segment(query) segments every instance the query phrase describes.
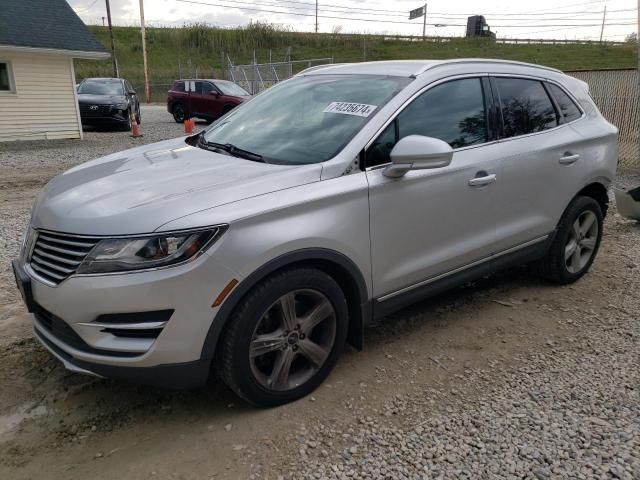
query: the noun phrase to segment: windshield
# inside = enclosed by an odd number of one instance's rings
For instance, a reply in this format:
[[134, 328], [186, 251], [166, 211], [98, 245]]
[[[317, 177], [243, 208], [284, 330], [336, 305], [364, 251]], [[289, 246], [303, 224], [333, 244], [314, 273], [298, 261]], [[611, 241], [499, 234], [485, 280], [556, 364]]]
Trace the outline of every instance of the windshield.
[[123, 87], [121, 82], [117, 80], [100, 81], [94, 80], [88, 80], [81, 83], [78, 89], [79, 94], [108, 95], [124, 95]]
[[304, 77], [297, 77], [273, 87], [257, 96], [249, 102], [213, 124], [204, 134], [204, 141], [224, 145], [228, 144], [261, 156], [270, 163], [293, 164], [306, 164], [323, 162], [333, 157], [344, 147], [378, 110], [410, 82], [411, 78], [362, 75], [317, 75]]
[[224, 95], [237, 96], [249, 96], [250, 94], [242, 88], [236, 84], [229, 82], [230, 83], [224, 82], [218, 82], [214, 84]]

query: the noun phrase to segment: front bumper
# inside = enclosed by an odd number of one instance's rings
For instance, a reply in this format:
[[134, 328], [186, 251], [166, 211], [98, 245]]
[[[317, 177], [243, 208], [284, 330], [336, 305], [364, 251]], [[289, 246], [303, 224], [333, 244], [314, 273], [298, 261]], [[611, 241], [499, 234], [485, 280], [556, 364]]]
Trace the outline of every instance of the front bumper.
[[103, 105], [93, 106], [98, 107], [95, 111], [90, 110], [89, 106], [80, 104], [80, 109], [81, 123], [84, 125], [102, 125], [115, 124], [122, 125], [128, 123], [128, 109], [117, 109], [113, 106], [107, 105]]
[[[36, 338], [70, 370], [106, 377], [130, 380], [140, 383], [185, 388], [203, 384], [206, 380], [211, 359], [203, 356], [204, 341], [218, 310], [212, 307], [214, 300], [231, 279], [241, 278], [206, 252], [193, 262], [170, 268], [133, 273], [89, 276], [74, 275], [53, 287], [40, 280], [35, 272], [26, 264], [18, 267], [30, 277], [33, 328]], [[125, 332], [124, 336], [111, 333], [113, 329], [103, 328], [105, 318], [135, 326], [137, 312], [145, 326], [153, 321], [153, 314], [170, 311], [170, 318], [165, 322], [156, 322], [162, 329], [150, 336], [147, 330]]]
[[47, 338], [34, 326], [34, 335], [50, 353], [63, 363], [64, 367], [71, 372], [103, 378], [108, 378], [163, 388], [180, 389], [192, 389], [205, 385], [209, 375], [210, 361], [202, 359], [195, 361], [176, 364], [168, 364], [149, 367], [138, 367], [109, 365], [84, 361], [74, 358]]

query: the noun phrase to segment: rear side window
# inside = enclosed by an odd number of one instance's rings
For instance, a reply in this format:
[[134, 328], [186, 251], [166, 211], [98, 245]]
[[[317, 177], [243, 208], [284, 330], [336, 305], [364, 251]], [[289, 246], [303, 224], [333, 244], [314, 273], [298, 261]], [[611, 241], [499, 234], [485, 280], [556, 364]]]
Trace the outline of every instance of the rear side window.
[[173, 88], [174, 91], [181, 92], [185, 92], [185, 83], [181, 81], [182, 82], [175, 82]]
[[560, 109], [560, 112], [564, 119], [565, 123], [575, 120], [581, 117], [581, 111], [564, 90], [555, 84], [547, 84]]
[[504, 125], [504, 133], [506, 137], [511, 137], [533, 133], [549, 129], [558, 125], [558, 118], [552, 102], [540, 81], [527, 79], [498, 77], [494, 79], [498, 89]]

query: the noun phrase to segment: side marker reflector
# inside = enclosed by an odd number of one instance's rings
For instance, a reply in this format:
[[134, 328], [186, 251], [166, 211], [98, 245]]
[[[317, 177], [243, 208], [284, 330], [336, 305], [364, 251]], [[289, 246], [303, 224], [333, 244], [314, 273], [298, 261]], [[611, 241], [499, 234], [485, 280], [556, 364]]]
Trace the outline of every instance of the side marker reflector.
[[226, 297], [231, 291], [238, 283], [237, 279], [232, 279], [224, 288], [217, 297], [212, 305], [212, 307], [219, 307]]

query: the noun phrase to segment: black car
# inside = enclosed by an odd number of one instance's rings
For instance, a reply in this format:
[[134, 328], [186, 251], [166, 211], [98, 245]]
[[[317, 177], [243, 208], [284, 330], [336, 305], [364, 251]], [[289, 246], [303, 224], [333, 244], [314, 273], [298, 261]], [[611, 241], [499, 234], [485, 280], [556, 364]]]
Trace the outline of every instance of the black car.
[[135, 90], [127, 80], [118, 78], [86, 78], [78, 85], [77, 90], [82, 125], [118, 125], [124, 130], [131, 130], [131, 119], [130, 112], [134, 113], [137, 124], [141, 122], [139, 101]]

